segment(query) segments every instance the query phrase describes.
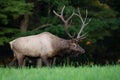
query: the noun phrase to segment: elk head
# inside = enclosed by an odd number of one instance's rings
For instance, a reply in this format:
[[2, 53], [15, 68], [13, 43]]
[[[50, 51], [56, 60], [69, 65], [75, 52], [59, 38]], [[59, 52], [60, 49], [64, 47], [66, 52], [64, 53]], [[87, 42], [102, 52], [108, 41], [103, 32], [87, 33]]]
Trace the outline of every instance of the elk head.
[[[90, 18], [87, 23], [87, 17], [88, 13], [86, 9], [86, 15], [85, 19], [82, 18], [79, 8], [78, 9], [78, 13], [75, 13], [73, 10], [73, 13], [69, 16], [71, 17], [69, 17], [66, 19], [65, 19], [63, 14], [65, 7], [66, 6], [64, 6], [61, 11], [61, 14], [59, 14], [54, 10], [53, 9], [53, 13], [63, 21], [65, 26], [65, 30], [67, 34], [71, 39], [69, 41], [69, 47], [72, 51], [73, 50], [77, 51], [81, 53], [85, 53], [85, 51], [80, 45], [79, 47], [79, 42], [81, 39], [85, 39], [86, 37], [84, 36], [88, 33], [86, 33], [82, 35], [81, 34], [86, 25], [90, 22]], [[79, 17], [82, 23], [82, 25], [77, 35], [78, 36], [74, 38], [69, 32], [68, 29], [70, 24], [69, 24], [71, 20], [74, 15]]]
[[[85, 50], [79, 45], [79, 41], [74, 40], [76, 39], [71, 39], [69, 43], [69, 49], [71, 54], [72, 51], [73, 55], [78, 55], [78, 53], [85, 53]], [[76, 52], [73, 52], [74, 51]], [[77, 54], [74, 54], [75, 53]]]

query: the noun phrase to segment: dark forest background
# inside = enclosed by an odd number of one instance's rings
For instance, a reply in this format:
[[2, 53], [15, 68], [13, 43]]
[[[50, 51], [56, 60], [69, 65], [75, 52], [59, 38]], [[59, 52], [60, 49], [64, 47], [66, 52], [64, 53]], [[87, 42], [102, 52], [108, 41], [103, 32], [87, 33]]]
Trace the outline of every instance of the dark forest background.
[[[103, 65], [108, 64], [119, 64], [120, 62], [120, 42], [119, 44], [120, 38], [120, 10], [119, 6], [120, 4], [120, 0], [0, 0], [0, 65], [4, 65], [4, 66], [9, 63], [12, 59], [13, 57], [13, 53], [10, 49], [9, 42], [14, 39], [23, 36], [31, 35], [40, 33], [46, 31], [48, 31], [56, 35], [65, 39], [70, 39], [67, 35], [64, 30], [64, 25], [60, 19], [54, 15], [53, 10], [56, 10], [58, 13], [64, 5], [66, 6], [65, 13], [65, 17], [69, 16], [73, 11], [77, 12], [77, 8], [80, 8], [81, 13], [84, 18], [85, 16], [85, 11], [87, 8], [88, 12], [88, 16], [91, 20], [91, 21], [87, 26], [84, 31], [84, 32], [88, 32], [87, 37], [85, 40], [81, 41], [80, 45], [86, 50], [86, 54], [78, 56], [76, 60], [81, 64], [87, 64], [85, 63], [94, 64], [99, 64]], [[72, 34], [76, 35], [81, 25], [81, 22], [75, 17], [73, 17], [73, 20], [70, 27], [69, 32]]]

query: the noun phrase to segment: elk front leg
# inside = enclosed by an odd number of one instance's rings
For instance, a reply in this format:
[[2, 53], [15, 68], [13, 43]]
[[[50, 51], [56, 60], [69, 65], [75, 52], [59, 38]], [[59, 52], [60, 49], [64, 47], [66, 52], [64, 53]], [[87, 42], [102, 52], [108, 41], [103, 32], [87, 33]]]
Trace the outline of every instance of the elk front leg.
[[38, 58], [37, 61], [37, 65], [38, 69], [40, 67], [42, 67], [42, 62], [41, 58]]
[[28, 56], [27, 58], [26, 56], [23, 61], [23, 62], [22, 66], [26, 66], [27, 59], [28, 60], [29, 60]]
[[48, 59], [46, 56], [42, 56], [41, 58], [45, 65], [50, 66]]
[[55, 66], [56, 64], [56, 56], [55, 58], [54, 56], [52, 65]]

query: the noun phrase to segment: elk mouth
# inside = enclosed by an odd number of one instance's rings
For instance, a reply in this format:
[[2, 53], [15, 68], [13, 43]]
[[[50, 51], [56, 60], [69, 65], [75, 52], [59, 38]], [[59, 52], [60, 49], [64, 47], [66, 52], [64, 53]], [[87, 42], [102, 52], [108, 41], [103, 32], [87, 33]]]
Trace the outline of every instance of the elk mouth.
[[84, 54], [85, 52], [85, 50], [83, 49], [79, 51], [80, 54]]
[[85, 52], [85, 50], [80, 53], [84, 54]]
[[72, 53], [68, 56], [71, 57], [76, 57], [80, 54], [77, 50], [76, 52], [70, 52]]

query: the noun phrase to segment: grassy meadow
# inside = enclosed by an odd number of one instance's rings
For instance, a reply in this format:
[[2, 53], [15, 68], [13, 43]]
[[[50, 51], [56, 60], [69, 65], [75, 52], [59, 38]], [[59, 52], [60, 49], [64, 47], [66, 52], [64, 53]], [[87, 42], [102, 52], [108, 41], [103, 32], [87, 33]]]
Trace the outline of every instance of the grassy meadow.
[[80, 67], [55, 67], [51, 68], [47, 67], [37, 68], [0, 68], [0, 80], [120, 80], [120, 65], [114, 65], [112, 66], [98, 66], [86, 67], [88, 66]]

